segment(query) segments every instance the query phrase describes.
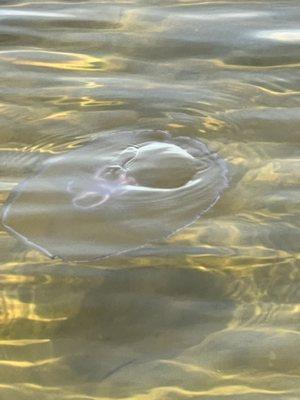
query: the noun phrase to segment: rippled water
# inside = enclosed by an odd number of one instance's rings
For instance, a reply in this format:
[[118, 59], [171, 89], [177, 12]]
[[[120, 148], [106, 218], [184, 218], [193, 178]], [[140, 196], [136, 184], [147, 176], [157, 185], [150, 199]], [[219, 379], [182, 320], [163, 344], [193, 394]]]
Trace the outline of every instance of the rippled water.
[[[26, 2], [7, 0], [0, 5], [0, 70], [1, 74], [0, 141], [2, 225], [0, 241], [1, 281], [0, 398], [5, 400], [188, 399], [295, 400], [300, 397], [300, 328], [299, 219], [299, 125], [300, 7], [298, 1], [219, 1], [151, 0]], [[136, 140], [140, 132], [164, 132], [166, 139]], [[197, 192], [185, 191], [195, 175], [201, 175]], [[90, 256], [117, 253], [125, 246], [126, 250], [139, 249], [93, 261]], [[148, 199], [143, 188], [142, 202], [135, 192], [142, 187], [153, 196]], [[106, 139], [118, 152], [106, 151]], [[71, 216], [71, 225], [66, 224], [65, 208]], [[198, 146], [197, 167], [191, 161]], [[85, 263], [75, 262], [83, 250]], [[47, 257], [56, 253], [69, 261]], [[12, 219], [6, 222], [7, 206]], [[190, 224], [168, 238], [168, 234]]]

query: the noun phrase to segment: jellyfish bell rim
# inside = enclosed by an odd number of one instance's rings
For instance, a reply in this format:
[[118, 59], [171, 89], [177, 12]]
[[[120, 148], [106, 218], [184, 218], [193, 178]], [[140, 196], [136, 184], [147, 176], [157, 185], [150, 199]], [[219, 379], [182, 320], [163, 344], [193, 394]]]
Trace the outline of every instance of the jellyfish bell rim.
[[[30, 240], [24, 235], [18, 232], [7, 224], [5, 220], [9, 211], [11, 204], [5, 204], [2, 211], [1, 216], [1, 223], [6, 230], [7, 231], [14, 237], [20, 241], [22, 243], [24, 243], [30, 247], [44, 254], [52, 259], [57, 258], [62, 258], [58, 256], [53, 255], [50, 251], [34, 242]], [[12, 193], [15, 201], [17, 198], [16, 193]], [[10, 195], [9, 195], [7, 200], [9, 199]]]
[[[2, 217], [2, 223], [6, 230], [7, 230], [14, 236], [23, 243], [34, 249], [53, 260], [60, 260], [66, 263], [71, 264], [86, 264], [104, 260], [125, 255], [130, 255], [130, 253], [134, 253], [136, 251], [147, 247], [152, 246], [160, 242], [165, 241], [191, 226], [200, 219], [202, 215], [206, 213], [217, 203], [221, 196], [221, 194], [218, 194], [212, 203], [205, 209], [200, 212], [196, 216], [193, 220], [173, 231], [161, 238], [150, 240], [141, 245], [132, 248], [110, 253], [103, 255], [98, 256], [84, 259], [67, 257], [60, 255], [52, 253], [48, 250], [42, 246], [30, 240], [25, 236], [19, 233], [4, 223]], [[226, 190], [228, 183], [227, 183], [223, 190]], [[4, 210], [2, 214], [4, 214]]]

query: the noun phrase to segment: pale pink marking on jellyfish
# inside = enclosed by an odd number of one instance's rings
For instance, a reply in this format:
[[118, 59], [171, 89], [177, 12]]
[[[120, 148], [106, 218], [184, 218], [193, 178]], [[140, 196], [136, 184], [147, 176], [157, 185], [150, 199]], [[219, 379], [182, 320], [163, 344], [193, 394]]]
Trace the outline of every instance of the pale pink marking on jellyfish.
[[[72, 203], [76, 206], [78, 207], [87, 209], [96, 207], [104, 203], [109, 199], [110, 196], [111, 195], [107, 194], [101, 197], [101, 195], [99, 193], [95, 192], [85, 192], [87, 193], [82, 193], [78, 196], [74, 198], [73, 197]], [[89, 203], [85, 205], [84, 202], [81, 205], [80, 203], [81, 201], [88, 200], [89, 196], [92, 200], [95, 196], [96, 199], [99, 198], [99, 200], [93, 203]]]
[[[127, 175], [123, 168], [118, 166], [111, 166], [111, 168], [98, 170], [92, 179], [85, 183], [83, 187], [79, 184], [76, 188], [76, 179], [69, 181], [67, 185], [67, 191], [74, 196], [72, 202], [74, 206], [84, 209], [94, 208], [103, 204], [109, 200], [111, 196], [120, 195], [130, 188], [127, 187], [130, 186], [137, 185], [134, 178]], [[116, 177], [108, 175], [113, 174], [116, 173]]]

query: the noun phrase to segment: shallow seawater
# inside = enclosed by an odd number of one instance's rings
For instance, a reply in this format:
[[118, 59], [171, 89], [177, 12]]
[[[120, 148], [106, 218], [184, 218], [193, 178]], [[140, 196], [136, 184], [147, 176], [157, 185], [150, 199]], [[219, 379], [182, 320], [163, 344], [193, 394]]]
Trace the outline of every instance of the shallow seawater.
[[[0, 5], [0, 167], [2, 223], [8, 206], [12, 213], [15, 233], [1, 225], [0, 400], [94, 400], [123, 399], [150, 400], [184, 399], [295, 400], [300, 397], [300, 347], [299, 196], [300, 10], [299, 1], [205, 1], [163, 0], [26, 2], [7, 0]], [[199, 172], [201, 176], [199, 193], [181, 191]], [[204, 153], [197, 156], [197, 166], [191, 159], [192, 143], [200, 143]], [[135, 203], [135, 190], [145, 186], [153, 196], [150, 201], [144, 190], [142, 200]], [[102, 144], [105, 137], [118, 149], [117, 158]], [[164, 193], [177, 189], [181, 195], [156, 197], [157, 188]], [[136, 138], [137, 132], [150, 132], [151, 139], [140, 142]], [[72, 225], [65, 224], [65, 209], [71, 205]], [[167, 139], [157, 141], [151, 137], [161, 131]], [[93, 175], [85, 176], [87, 163], [92, 166]], [[98, 169], [97, 157], [109, 170]], [[84, 255], [84, 263], [68, 255]], [[56, 258], [51, 258], [53, 248], [61, 250]], [[96, 249], [109, 257], [97, 259]], [[189, 147], [178, 145], [178, 140], [189, 143]], [[67, 160], [68, 167], [54, 160]], [[23, 233], [27, 240], [21, 240], [16, 233]], [[41, 246], [30, 246], [30, 239]]]

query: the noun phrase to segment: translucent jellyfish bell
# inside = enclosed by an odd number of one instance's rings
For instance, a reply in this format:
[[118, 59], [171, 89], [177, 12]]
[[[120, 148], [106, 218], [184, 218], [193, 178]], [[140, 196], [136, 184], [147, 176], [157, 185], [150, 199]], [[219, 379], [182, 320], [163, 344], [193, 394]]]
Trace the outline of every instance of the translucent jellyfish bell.
[[226, 169], [225, 163], [217, 154], [210, 152], [206, 145], [200, 141], [186, 137], [172, 137], [169, 133], [161, 131], [138, 131], [105, 134], [92, 143], [54, 158], [47, 162], [39, 173], [19, 184], [8, 199], [3, 212], [3, 224], [9, 232], [15, 235], [24, 242], [52, 257], [58, 256], [64, 259], [81, 261], [104, 257], [137, 248], [149, 243], [166, 237], [193, 222], [216, 202], [227, 184]]

